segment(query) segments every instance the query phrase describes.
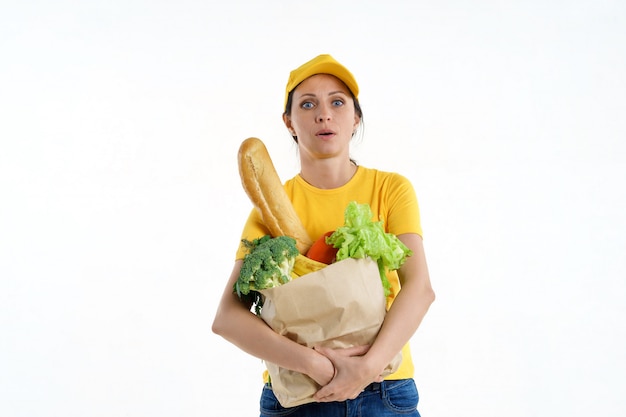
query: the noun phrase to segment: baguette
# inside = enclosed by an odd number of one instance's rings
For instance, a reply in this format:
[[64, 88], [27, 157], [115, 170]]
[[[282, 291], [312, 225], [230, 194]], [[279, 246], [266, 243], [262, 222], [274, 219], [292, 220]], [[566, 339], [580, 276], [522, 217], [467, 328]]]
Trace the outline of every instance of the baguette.
[[260, 214], [270, 233], [273, 237], [286, 235], [295, 238], [298, 250], [305, 255], [313, 243], [295, 210], [276, 171], [266, 147], [260, 139], [252, 137], [243, 141], [239, 148], [238, 157], [239, 171], [243, 187], [251, 201]]

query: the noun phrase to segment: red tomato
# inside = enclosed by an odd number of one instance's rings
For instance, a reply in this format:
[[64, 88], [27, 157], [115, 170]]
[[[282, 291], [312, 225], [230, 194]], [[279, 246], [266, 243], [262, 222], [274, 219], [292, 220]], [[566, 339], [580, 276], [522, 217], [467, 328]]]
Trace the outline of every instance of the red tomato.
[[308, 251], [306, 255], [308, 258], [327, 264], [331, 264], [336, 260], [336, 256], [338, 249], [326, 243], [326, 237], [330, 236], [334, 231], [329, 231], [316, 240], [312, 245]]

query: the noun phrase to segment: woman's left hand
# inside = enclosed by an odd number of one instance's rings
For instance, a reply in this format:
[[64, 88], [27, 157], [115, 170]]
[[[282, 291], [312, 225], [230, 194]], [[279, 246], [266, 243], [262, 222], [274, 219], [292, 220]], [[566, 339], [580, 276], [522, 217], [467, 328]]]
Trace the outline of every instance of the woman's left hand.
[[335, 376], [327, 385], [323, 387], [314, 395], [314, 399], [319, 402], [325, 402], [342, 401], [356, 398], [370, 383], [383, 381], [379, 372], [370, 369], [364, 356], [368, 351], [370, 346], [365, 346], [358, 346], [342, 349], [336, 349], [316, 347], [315, 350], [328, 357], [335, 367]]

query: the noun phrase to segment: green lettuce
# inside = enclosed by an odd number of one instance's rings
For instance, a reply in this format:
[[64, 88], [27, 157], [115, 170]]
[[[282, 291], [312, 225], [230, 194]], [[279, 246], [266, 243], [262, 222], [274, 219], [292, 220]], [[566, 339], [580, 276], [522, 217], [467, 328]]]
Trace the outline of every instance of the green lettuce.
[[390, 285], [386, 275], [386, 271], [399, 269], [408, 256], [412, 256], [412, 251], [398, 239], [396, 235], [384, 232], [383, 221], [372, 221], [373, 215], [369, 204], [359, 204], [353, 201], [349, 203], [345, 210], [344, 217], [344, 224], [326, 238], [326, 243], [338, 249], [335, 261], [339, 261], [349, 258], [362, 258], [369, 257], [377, 262], [385, 295], [390, 295]]

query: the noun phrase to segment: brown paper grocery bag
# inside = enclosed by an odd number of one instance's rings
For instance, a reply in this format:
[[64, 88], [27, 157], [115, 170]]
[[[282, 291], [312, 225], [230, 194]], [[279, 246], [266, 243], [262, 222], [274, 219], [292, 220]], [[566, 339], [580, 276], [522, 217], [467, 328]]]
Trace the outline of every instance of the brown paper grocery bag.
[[[363, 259], [348, 259], [334, 263], [318, 271], [303, 276], [284, 285], [261, 291], [265, 298], [261, 313], [261, 317], [274, 331], [308, 347], [319, 346], [339, 348], [372, 343], [379, 331], [386, 313], [385, 307], [386, 303], [377, 263], [369, 258]], [[321, 387], [306, 375], [279, 367], [272, 363], [266, 362], [274, 393], [283, 407], [291, 407], [315, 401], [311, 397]], [[403, 359], [399, 352], [385, 370], [384, 376], [396, 371]]]

